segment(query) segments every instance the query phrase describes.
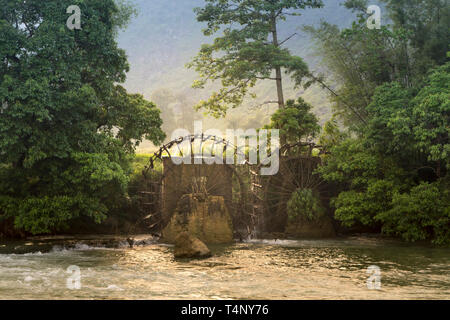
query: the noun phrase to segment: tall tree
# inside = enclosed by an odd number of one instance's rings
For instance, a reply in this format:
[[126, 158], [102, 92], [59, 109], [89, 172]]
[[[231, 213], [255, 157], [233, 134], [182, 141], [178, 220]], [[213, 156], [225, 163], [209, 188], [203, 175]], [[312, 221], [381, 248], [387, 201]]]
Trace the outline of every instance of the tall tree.
[[351, 28], [341, 30], [337, 27], [324, 22], [320, 27], [307, 27], [306, 29], [317, 43], [317, 53], [322, 57], [330, 78], [335, 84], [328, 87], [332, 92], [332, 99], [335, 104], [335, 110], [348, 126], [365, 127], [370, 116], [367, 110], [377, 87], [387, 82], [396, 81], [400, 83], [405, 87], [415, 89], [420, 88], [429, 70], [434, 67], [445, 63], [450, 37], [450, 9], [445, 0], [381, 0], [385, 5], [386, 16], [380, 29], [370, 30], [367, 26], [367, 0], [347, 0], [344, 5], [357, 13], [358, 19], [352, 24]]
[[[124, 82], [128, 66], [125, 52], [118, 48], [115, 38], [118, 29], [126, 24], [132, 11], [123, 1], [105, 0], [12, 0], [0, 0], [0, 86], [0, 100], [2, 109], [0, 115], [0, 219], [12, 219], [18, 228], [35, 233], [50, 232], [69, 224], [71, 220], [81, 216], [88, 216], [99, 222], [126, 192], [129, 168], [129, 157], [145, 136], [156, 143], [163, 139], [159, 111], [154, 104], [143, 99], [141, 95], [130, 95], [118, 84]], [[65, 25], [70, 15], [65, 12], [70, 5], [78, 5], [81, 10], [81, 30], [71, 30]]]
[[282, 77], [283, 70], [293, 79], [296, 85], [301, 85], [303, 80], [308, 74], [308, 67], [301, 58], [293, 55], [283, 46], [294, 34], [284, 39], [279, 39], [279, 23], [285, 20], [287, 16], [299, 16], [301, 10], [308, 8], [321, 8], [323, 4], [321, 0], [207, 0], [205, 7], [196, 9], [198, 22], [204, 22], [208, 25], [204, 30], [205, 36], [210, 36], [220, 33], [214, 40], [213, 44], [203, 45], [199, 53], [188, 66], [199, 72], [201, 79], [194, 83], [194, 88], [203, 88], [209, 80], [213, 81], [220, 80], [222, 87], [218, 92], [214, 92], [207, 101], [201, 101], [195, 108], [200, 109], [205, 109], [211, 114], [217, 117], [223, 116], [230, 106], [234, 108], [242, 104], [243, 100], [249, 93], [249, 89], [255, 86], [259, 80], [272, 80], [276, 82], [277, 94], [277, 99], [266, 103], [277, 103], [280, 109], [285, 106]]

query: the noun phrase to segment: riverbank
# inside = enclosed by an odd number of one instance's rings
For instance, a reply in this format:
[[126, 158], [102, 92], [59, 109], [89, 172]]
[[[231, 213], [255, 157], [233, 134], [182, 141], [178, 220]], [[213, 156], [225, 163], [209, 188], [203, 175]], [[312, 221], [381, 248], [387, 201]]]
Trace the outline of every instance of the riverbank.
[[[130, 248], [129, 238], [133, 240], [132, 247], [143, 247], [153, 245], [157, 245], [163, 243], [157, 235], [148, 234], [126, 235], [90, 234], [92, 235], [60, 235], [38, 236], [32, 236], [21, 239], [14, 238], [8, 239], [0, 239], [0, 254], [27, 254], [36, 252], [47, 253], [53, 250], [80, 250], [88, 248], [121, 249]], [[248, 243], [277, 244], [294, 243], [304, 241], [329, 241], [341, 242], [354, 241], [363, 244], [371, 243], [375, 242], [394, 243], [398, 245], [426, 247], [433, 248], [443, 248], [432, 244], [430, 241], [421, 241], [413, 244], [391, 237], [380, 234], [362, 233], [347, 235], [342, 235], [327, 239], [297, 239], [288, 237], [284, 234], [270, 233], [265, 233], [258, 239], [235, 239], [234, 243]]]
[[39, 236], [29, 237], [20, 240], [16, 239], [7, 240], [3, 238], [0, 242], [0, 254], [25, 254], [37, 252], [46, 253], [50, 252], [53, 250], [70, 250], [77, 249], [81, 250], [87, 248], [94, 248], [117, 249], [130, 247], [129, 239], [133, 239], [133, 246], [146, 246], [158, 243], [159, 238], [155, 236], [147, 234], [142, 235], [135, 235], [129, 236], [121, 235], [70, 235], [48, 236]]

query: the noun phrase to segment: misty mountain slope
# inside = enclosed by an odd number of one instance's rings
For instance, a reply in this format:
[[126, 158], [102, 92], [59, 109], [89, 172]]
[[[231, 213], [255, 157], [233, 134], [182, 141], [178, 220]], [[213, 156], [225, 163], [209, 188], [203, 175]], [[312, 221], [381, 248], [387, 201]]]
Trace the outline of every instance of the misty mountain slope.
[[[119, 44], [127, 53], [131, 67], [125, 87], [131, 92], [143, 93], [146, 98], [153, 100], [155, 92], [165, 91], [184, 98], [173, 101], [158, 100], [158, 105], [163, 111], [166, 131], [170, 131], [179, 124], [178, 118], [186, 118], [185, 113], [194, 112], [192, 108], [200, 99], [208, 97], [214, 85], [207, 90], [195, 90], [190, 87], [197, 76], [195, 71], [185, 69], [185, 64], [195, 56], [202, 44], [212, 41], [202, 34], [203, 25], [197, 22], [193, 9], [204, 4], [204, 0], [132, 0], [140, 13], [119, 36]], [[305, 58], [313, 71], [318, 61], [312, 52], [312, 41], [301, 31], [302, 25], [316, 25], [322, 20], [341, 26], [349, 26], [354, 19], [354, 14], [339, 4], [345, 0], [325, 0], [325, 7], [321, 9], [305, 10], [301, 17], [290, 17], [287, 21], [280, 23], [280, 39], [284, 39], [294, 33], [299, 33], [285, 44], [295, 54]], [[250, 99], [245, 103], [245, 108], [233, 110], [227, 118], [218, 120], [209, 119], [205, 120], [205, 128], [214, 127], [222, 130], [229, 126], [233, 119], [240, 118], [243, 129], [249, 126], [260, 126], [268, 122], [276, 106], [271, 106], [258, 110], [252, 108], [263, 101], [272, 100], [277, 96], [274, 82], [268, 81], [260, 84], [254, 90], [258, 97], [256, 100]], [[301, 95], [314, 106], [315, 113], [324, 121], [330, 117], [330, 107], [325, 92], [318, 88], [312, 88], [305, 92], [300, 89], [294, 89], [289, 81], [285, 81], [285, 99], [295, 98]], [[178, 104], [185, 108], [184, 114], [180, 114], [173, 106]], [[195, 117], [200, 118], [202, 113], [198, 113]]]

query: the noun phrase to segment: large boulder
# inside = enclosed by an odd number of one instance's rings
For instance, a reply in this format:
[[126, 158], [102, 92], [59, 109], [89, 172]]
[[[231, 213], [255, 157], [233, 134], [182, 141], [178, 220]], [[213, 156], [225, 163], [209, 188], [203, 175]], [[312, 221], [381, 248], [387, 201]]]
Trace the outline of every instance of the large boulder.
[[176, 237], [174, 253], [175, 258], [206, 258], [211, 256], [211, 252], [205, 244], [197, 238], [192, 236], [187, 232], [183, 232]]
[[225, 204], [224, 197], [220, 196], [212, 196], [196, 194], [186, 194], [177, 202], [177, 207], [167, 226], [162, 230], [162, 239], [169, 243], [174, 243], [178, 235], [185, 231], [207, 244], [224, 244], [233, 242], [233, 226], [231, 216]]

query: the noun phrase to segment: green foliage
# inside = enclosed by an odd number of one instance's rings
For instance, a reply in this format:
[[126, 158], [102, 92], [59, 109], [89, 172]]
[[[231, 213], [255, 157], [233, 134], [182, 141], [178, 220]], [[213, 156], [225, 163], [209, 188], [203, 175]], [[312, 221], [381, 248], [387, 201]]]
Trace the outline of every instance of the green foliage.
[[25, 199], [19, 199], [0, 196], [0, 205], [5, 215], [1, 219], [13, 217], [15, 225], [18, 228], [32, 233], [33, 234], [50, 233], [60, 228], [69, 226], [68, 222], [81, 216], [81, 215], [91, 217], [96, 223], [100, 223], [106, 216], [108, 209], [101, 203], [99, 199], [80, 194], [78, 195], [45, 197], [29, 197]]
[[411, 62], [410, 66], [416, 76], [426, 75], [427, 71], [434, 66], [446, 63], [446, 55], [449, 48], [448, 44], [450, 37], [450, 8], [448, 0], [382, 0], [386, 5], [389, 14], [394, 26], [403, 29], [408, 34], [409, 44], [414, 50], [410, 51], [411, 55]]
[[448, 63], [430, 72], [425, 86], [415, 95], [397, 83], [388, 83], [377, 88], [371, 103], [367, 109], [370, 116], [365, 132], [359, 136], [345, 139], [331, 149], [331, 155], [324, 157], [324, 165], [318, 169], [324, 179], [340, 184], [342, 191], [332, 203], [336, 208], [335, 216], [346, 225], [351, 226], [358, 222], [368, 226], [376, 226], [381, 225], [385, 233], [401, 236], [405, 239], [411, 241], [430, 239], [439, 244], [449, 244], [449, 226], [448, 213], [450, 209], [449, 196], [449, 185], [439, 181], [448, 180], [449, 116], [448, 96], [450, 92], [448, 85]]
[[383, 211], [375, 218], [383, 223], [383, 230], [385, 233], [399, 236], [409, 241], [432, 239], [435, 244], [446, 245], [450, 244], [450, 193], [448, 187], [444, 188], [438, 183], [423, 183], [411, 189], [409, 193], [395, 193], [392, 202], [392, 209]]
[[411, 94], [397, 82], [382, 84], [376, 89], [371, 102], [367, 107], [367, 111], [369, 116], [368, 124], [364, 134], [369, 143], [383, 149], [386, 154], [401, 155], [401, 154], [410, 155], [407, 150], [410, 150], [411, 140], [412, 136], [411, 131], [412, 120], [410, 116], [411, 110]]
[[325, 214], [325, 210], [321, 203], [320, 198], [310, 189], [298, 189], [292, 193], [291, 197], [287, 204], [287, 208], [288, 216], [290, 220], [296, 220], [299, 218], [304, 218], [311, 221], [317, 220]]
[[[142, 205], [143, 199], [142, 191], [149, 190], [155, 190], [153, 183], [161, 179], [162, 171], [162, 161], [155, 161], [154, 166], [155, 166], [154, 170], [150, 170], [146, 173], [146, 168], [149, 164], [151, 155], [143, 154], [137, 154], [133, 157], [132, 166], [132, 172], [130, 176], [130, 181], [128, 185], [128, 195], [129, 197], [124, 208], [119, 208], [117, 215], [122, 225], [126, 225], [128, 223], [132, 223], [135, 227], [138, 226], [138, 222], [142, 222], [143, 217], [148, 216], [149, 212], [144, 209]], [[131, 232], [135, 232], [133, 228]], [[126, 231], [130, 233], [130, 230]]]
[[337, 145], [347, 138], [347, 134], [340, 129], [338, 122], [334, 116], [330, 120], [325, 123], [322, 129], [322, 132], [319, 138], [319, 143], [322, 147], [326, 149], [330, 149], [334, 146]]
[[421, 151], [428, 155], [428, 161], [436, 163], [437, 176], [441, 176], [441, 167], [445, 166], [450, 170], [450, 61], [432, 72], [426, 84], [413, 101], [413, 116], [415, 120], [413, 130], [416, 143], [415, 147]]
[[[351, 28], [342, 30], [325, 22], [318, 28], [306, 28], [316, 41], [318, 51], [337, 84], [332, 90], [332, 100], [335, 104], [335, 118], [339, 117], [348, 128], [348, 132], [341, 134], [334, 124], [328, 124], [322, 139], [330, 153], [323, 157], [324, 163], [318, 170], [324, 179], [338, 184], [341, 192], [333, 201], [336, 217], [349, 227], [357, 223], [374, 227], [382, 227], [383, 231], [411, 241], [429, 239], [440, 244], [449, 243], [448, 224], [448, 199], [449, 186], [439, 181], [448, 180], [449, 156], [449, 98], [450, 90], [448, 54], [449, 24], [450, 7], [442, 0], [381, 0], [389, 17], [379, 30], [370, 30], [366, 25], [368, 0], [347, 0], [345, 6], [358, 13], [358, 21], [353, 23]], [[326, 87], [325, 81], [319, 77], [322, 85]]]
[[368, 1], [347, 1], [346, 6], [358, 13], [358, 21], [354, 22], [351, 28], [341, 30], [337, 27], [324, 22], [320, 27], [305, 27], [317, 44], [317, 53], [323, 57], [326, 68], [332, 73], [332, 80], [338, 83], [338, 87], [334, 90], [331, 98], [334, 103], [335, 111], [347, 125], [363, 131], [367, 120], [370, 119], [367, 109], [378, 86], [391, 82], [397, 82], [406, 88], [420, 88], [428, 71], [432, 68], [445, 63], [450, 35], [450, 7], [440, 0], [415, 0], [411, 1], [397, 0], [382, 0], [386, 5], [385, 9], [392, 21], [383, 21], [381, 29], [368, 30], [366, 23], [368, 16], [366, 12]]
[[[150, 182], [158, 180], [163, 170], [162, 166], [162, 162], [158, 160], [154, 162], [154, 170], [146, 170], [150, 162], [151, 155], [141, 154], [136, 154], [133, 159], [132, 166], [132, 172], [130, 178], [129, 188], [129, 192], [130, 196], [137, 196], [139, 192], [147, 189], [149, 187], [147, 185], [150, 180]], [[147, 171], [146, 175], [143, 174]]]
[[[304, 78], [309, 74], [307, 66], [300, 57], [292, 55], [288, 49], [281, 47], [285, 40], [278, 40], [277, 25], [280, 21], [285, 20], [287, 15], [298, 15], [300, 10], [307, 8], [320, 8], [324, 4], [319, 0], [286, 0], [278, 1], [264, 0], [260, 1], [216, 0], [207, 0], [205, 7], [196, 9], [198, 22], [206, 22], [207, 26], [204, 31], [205, 36], [211, 36], [220, 32], [221, 36], [215, 38], [213, 44], [204, 44], [199, 53], [188, 66], [196, 70], [202, 78], [194, 83], [194, 88], [203, 88], [208, 81], [220, 81], [222, 87], [218, 92], [214, 92], [208, 100], [200, 102], [195, 108], [200, 109], [205, 109], [211, 114], [217, 117], [225, 115], [229, 107], [235, 108], [241, 105], [244, 99], [249, 93], [249, 89], [253, 88], [259, 80], [277, 80], [281, 82], [281, 69], [285, 70], [297, 85], [301, 85]], [[275, 79], [272, 74], [274, 71], [278, 72]], [[281, 105], [280, 96], [277, 102]], [[279, 88], [279, 94], [283, 94]]]
[[[104, 0], [73, 1], [69, 0], [29, 1], [12, 1], [0, 0], [0, 32], [2, 36], [0, 43], [0, 100], [1, 104], [0, 125], [0, 192], [2, 199], [0, 206], [0, 214], [14, 218], [16, 227], [34, 233], [48, 233], [67, 227], [74, 218], [87, 215], [97, 222], [101, 221], [110, 210], [117, 208], [125, 197], [130, 173], [130, 157], [144, 137], [158, 144], [164, 137], [161, 127], [160, 112], [153, 103], [147, 101], [140, 95], [130, 95], [118, 84], [124, 82], [126, 73], [129, 68], [124, 50], [118, 48], [115, 38], [118, 29], [125, 26], [133, 11], [124, 1]], [[81, 10], [82, 30], [69, 30], [66, 26], [66, 7], [77, 4]]]
[[340, 193], [334, 203], [336, 207], [335, 217], [343, 222], [344, 226], [353, 226], [356, 221], [366, 226], [373, 226], [377, 224], [375, 219], [380, 212], [384, 212], [390, 207], [392, 200], [392, 193], [395, 187], [395, 186], [391, 181], [371, 179], [367, 181], [367, 187], [360, 192], [353, 190]]
[[311, 112], [312, 106], [304, 101], [301, 97], [296, 101], [292, 100], [288, 100], [285, 108], [277, 110], [271, 117], [271, 124], [265, 128], [270, 129], [279, 129], [281, 137], [283, 137], [286, 142], [292, 144], [301, 141], [312, 141], [320, 131], [320, 128], [317, 117]]

